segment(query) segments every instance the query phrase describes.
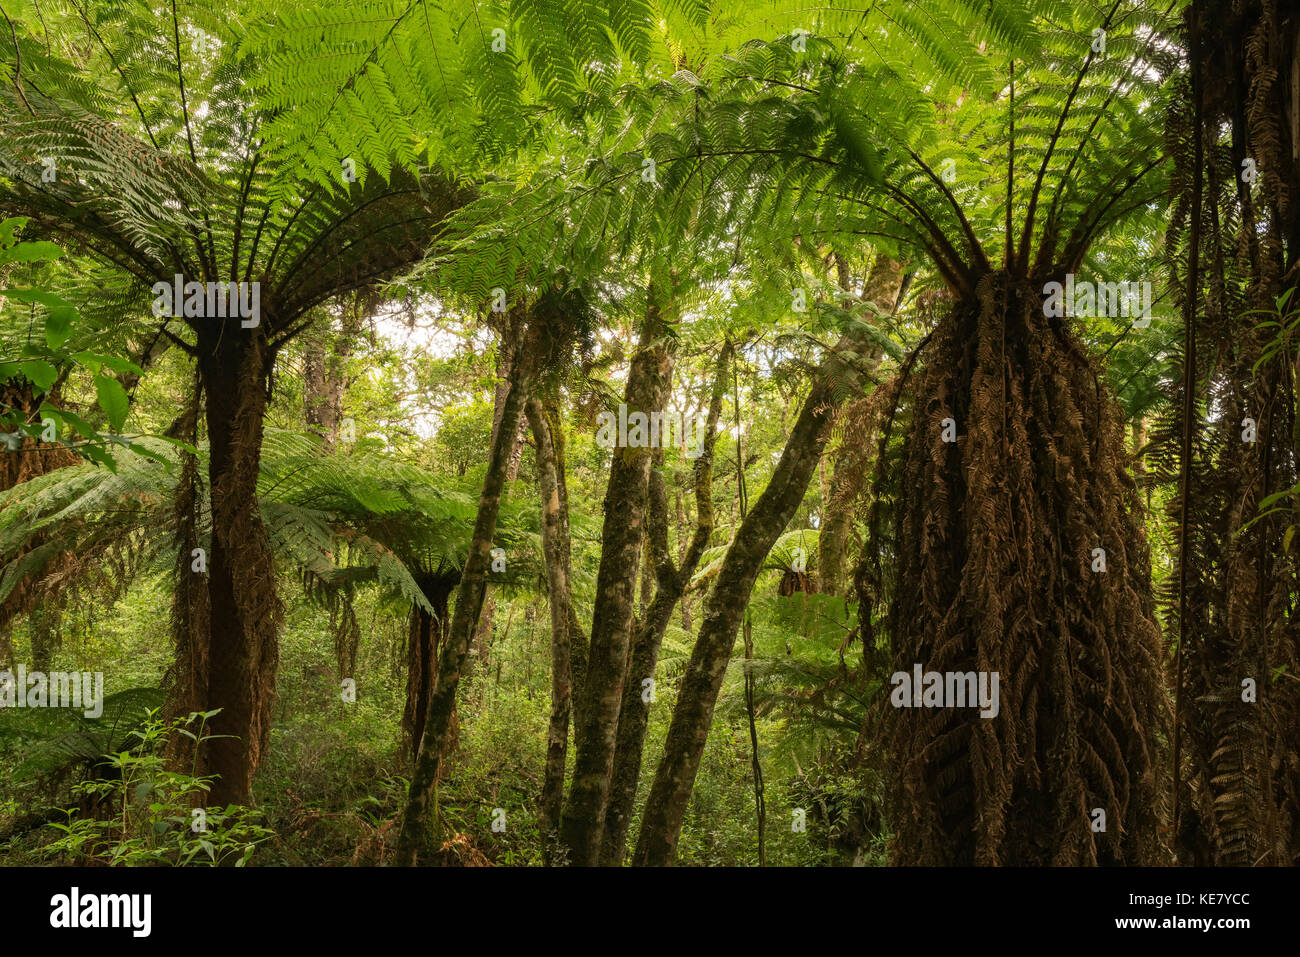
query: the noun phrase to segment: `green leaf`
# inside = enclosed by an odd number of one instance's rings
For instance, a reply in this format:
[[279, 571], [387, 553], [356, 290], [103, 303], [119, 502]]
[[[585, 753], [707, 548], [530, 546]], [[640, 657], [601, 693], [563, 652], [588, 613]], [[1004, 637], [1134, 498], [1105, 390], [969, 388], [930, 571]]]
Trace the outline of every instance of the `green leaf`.
[[863, 124], [845, 110], [836, 107], [831, 109], [831, 118], [836, 136], [850, 162], [860, 169], [870, 183], [878, 185], [884, 181], [884, 170], [881, 150], [873, 143], [871, 134]]
[[120, 431], [125, 421], [129, 408], [129, 399], [125, 390], [117, 380], [103, 375], [96, 375], [95, 380], [98, 404], [108, 416], [110, 427], [115, 431]]
[[30, 304], [38, 304], [53, 308], [65, 306], [71, 308], [72, 304], [55, 294], [41, 290], [25, 288], [12, 288], [3, 290], [4, 297], [11, 297]]
[[63, 250], [58, 245], [50, 242], [40, 241], [38, 242], [21, 242], [11, 247], [2, 254], [0, 254], [0, 258], [12, 262], [32, 262], [57, 259], [63, 256]]
[[132, 373], [143, 376], [144, 371], [141, 367], [125, 358], [100, 354], [86, 350], [73, 353], [73, 359], [97, 372], [101, 366], [105, 366], [114, 372], [121, 374]]
[[26, 378], [41, 391], [47, 391], [57, 378], [57, 370], [55, 366], [48, 362], [40, 360], [29, 360], [21, 363], [19, 367], [22, 375]]
[[76, 451], [92, 461], [105, 466], [113, 473], [117, 473], [117, 464], [113, 457], [101, 446], [91, 444], [77, 447]]
[[70, 306], [57, 306], [49, 310], [46, 320], [45, 330], [47, 343], [50, 349], [55, 350], [60, 349], [66, 341], [69, 335], [72, 322], [77, 316], [77, 310]]
[[88, 422], [76, 414], [66, 409], [58, 408], [47, 402], [43, 402], [39, 409], [39, 413], [42, 418], [47, 417], [53, 418], [57, 425], [61, 428], [66, 424], [70, 424], [76, 432], [84, 437], [92, 439], [98, 438], [98, 433]]
[[16, 234], [29, 220], [25, 217], [13, 217], [0, 220], [0, 247], [7, 247], [13, 245], [16, 239]]

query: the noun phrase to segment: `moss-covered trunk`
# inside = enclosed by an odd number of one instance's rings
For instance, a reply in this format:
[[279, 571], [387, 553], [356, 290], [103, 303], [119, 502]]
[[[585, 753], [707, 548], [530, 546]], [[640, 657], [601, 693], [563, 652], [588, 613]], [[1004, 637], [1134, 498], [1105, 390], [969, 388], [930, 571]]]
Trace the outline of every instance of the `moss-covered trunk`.
[[667, 491], [662, 474], [657, 468], [650, 474], [648, 520], [648, 551], [654, 565], [656, 587], [654, 596], [639, 622], [633, 638], [618, 725], [618, 735], [600, 857], [601, 865], [616, 866], [623, 862], [641, 769], [650, 708], [643, 682], [654, 677], [662, 644], [674, 607], [685, 591], [711, 538], [714, 526], [712, 502], [712, 466], [717, 424], [726, 382], [726, 368], [733, 352], [729, 343], [718, 355], [703, 445], [692, 472], [697, 516], [695, 528], [677, 567], [672, 563], [668, 546]]
[[[648, 443], [641, 447], [615, 447], [605, 499], [601, 557], [593, 614], [582, 710], [579, 720], [573, 781], [561, 821], [561, 837], [573, 864], [590, 866], [598, 863], [614, 759], [633, 624], [633, 608], [644, 529], [652, 451]], [[652, 301], [643, 324], [638, 351], [632, 361], [625, 393], [628, 418], [638, 411], [646, 416], [663, 409], [670, 387], [672, 363], [661, 315]]]
[[546, 861], [550, 864], [552, 841], [557, 838], [562, 805], [569, 730], [574, 688], [573, 682], [571, 625], [577, 624], [572, 611], [569, 522], [562, 449], [564, 439], [558, 415], [551, 416], [540, 401], [533, 399], [528, 402], [526, 413], [534, 437], [542, 514], [542, 542], [546, 571], [551, 623], [551, 699], [546, 758], [540, 804], [540, 823], [546, 846]]
[[459, 680], [470, 653], [471, 645], [482, 611], [491, 559], [491, 551], [507, 474], [521, 418], [546, 352], [539, 338], [546, 333], [536, 328], [529, 330], [522, 355], [526, 359], [517, 363], [503, 406], [502, 423], [492, 443], [469, 550], [461, 576], [452, 617], [438, 665], [437, 679], [429, 705], [424, 731], [421, 737], [394, 861], [400, 866], [413, 866], [425, 837], [433, 791], [439, 772], [454, 711]]
[[837, 404], [834, 378], [848, 374], [840, 354], [863, 347], [857, 334], [843, 337], [825, 363], [805, 401], [768, 485], [735, 535], [704, 608], [703, 621], [681, 686], [661, 760], [643, 814], [634, 860], [637, 865], [670, 865], [675, 859], [677, 842], [708, 735], [713, 713], [743, 614], [765, 557], [794, 514], [805, 493], [827, 439], [829, 420]]

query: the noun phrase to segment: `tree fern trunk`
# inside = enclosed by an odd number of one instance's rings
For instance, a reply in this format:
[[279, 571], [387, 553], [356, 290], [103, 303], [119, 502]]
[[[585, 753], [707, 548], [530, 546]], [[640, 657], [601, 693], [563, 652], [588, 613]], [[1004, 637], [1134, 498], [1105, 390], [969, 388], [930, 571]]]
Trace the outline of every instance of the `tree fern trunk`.
[[417, 605], [412, 605], [408, 644], [407, 692], [403, 716], [403, 726], [412, 762], [416, 758], [418, 746], [422, 736], [437, 672], [439, 651], [444, 642], [449, 623], [448, 601], [457, 579], [452, 575], [438, 577], [422, 576], [416, 580], [435, 611], [433, 615]]
[[204, 392], [210, 453], [208, 476], [213, 532], [207, 566], [210, 603], [207, 688], [208, 708], [223, 709], [211, 722], [212, 733], [223, 736], [210, 742], [206, 767], [219, 776], [209, 798], [213, 804], [249, 803], [253, 774], [265, 751], [270, 729], [278, 656], [278, 632], [283, 612], [277, 595], [271, 546], [258, 510], [256, 493], [271, 356], [262, 337], [226, 323], [199, 334], [199, 361]]
[[[0, 453], [0, 491], [5, 491], [19, 484], [58, 468], [78, 463], [82, 460], [68, 449], [39, 444], [35, 438], [26, 437], [18, 451]], [[12, 665], [13, 652], [9, 641], [10, 625], [18, 616], [30, 612], [35, 615], [33, 603], [36, 590], [32, 584], [20, 583], [0, 605], [0, 667]], [[34, 396], [32, 386], [24, 379], [19, 377], [0, 382], [0, 406], [7, 406], [22, 416], [25, 421], [32, 421], [42, 401], [61, 404], [57, 390], [40, 398]], [[57, 578], [67, 563], [57, 559], [49, 563], [43, 578]], [[24, 552], [39, 548], [44, 539], [39, 537], [32, 540]], [[36, 651], [37, 633], [33, 631], [33, 655]]]
[[[887, 625], [895, 672], [974, 672], [998, 677], [995, 715], [976, 707], [904, 707], [885, 687], [873, 711], [874, 732], [889, 752], [894, 861], [901, 864], [1058, 865], [1155, 863], [1163, 859], [1158, 835], [1165, 766], [1158, 752], [1167, 732], [1158, 626], [1152, 609], [1148, 552], [1118, 409], [1099, 383], [1096, 369], [1066, 324], [1043, 316], [1041, 280], [1023, 281], [998, 271], [982, 278], [974, 301], [958, 303], [924, 346], [900, 404], [908, 416], [899, 459], [882, 457], [876, 494], [895, 511], [890, 538], [875, 537], [870, 547], [893, 558], [894, 568]], [[955, 422], [957, 434], [945, 433], [944, 420]]]

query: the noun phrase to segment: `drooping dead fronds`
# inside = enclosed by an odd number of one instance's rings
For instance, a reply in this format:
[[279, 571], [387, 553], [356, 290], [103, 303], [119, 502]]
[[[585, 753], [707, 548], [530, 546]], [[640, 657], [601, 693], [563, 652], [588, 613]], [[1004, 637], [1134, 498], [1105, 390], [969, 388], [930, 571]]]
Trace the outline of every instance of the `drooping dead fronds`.
[[[881, 597], [888, 602], [885, 625], [895, 671], [979, 672], [998, 676], [996, 716], [983, 718], [978, 707], [897, 707], [882, 699], [872, 719], [898, 768], [892, 795], [897, 863], [1062, 865], [1153, 862], [1161, 858], [1157, 830], [1163, 802], [1162, 761], [1155, 748], [1166, 730], [1159, 635], [1150, 596], [1149, 558], [1138, 495], [1126, 468], [1122, 418], [1070, 328], [1042, 313], [1041, 282], [1015, 280], [997, 271], [980, 280], [976, 302], [957, 302], [895, 383], [903, 438], [877, 470], [877, 492], [892, 524], [875, 521], [860, 577], [865, 625]], [[873, 567], [889, 567], [885, 587], [872, 594]], [[1105, 813], [1105, 831], [1094, 830], [1097, 808]]]
[[1283, 290], [1295, 287], [1300, 241], [1300, 168], [1294, 161], [1300, 121], [1295, 91], [1300, 24], [1284, 3], [1257, 0], [1198, 4], [1186, 24], [1194, 73], [1168, 115], [1168, 150], [1174, 160], [1173, 215], [1168, 235], [1171, 286], [1190, 335], [1168, 413], [1153, 430], [1155, 480], [1185, 483], [1186, 492], [1171, 504], [1170, 517], [1179, 530], [1178, 576], [1168, 596], [1171, 624], [1182, 636], [1178, 693], [1177, 846], [1181, 861], [1204, 865], [1295, 864], [1300, 858], [1300, 683], [1291, 678], [1300, 666], [1300, 635], [1291, 610], [1298, 572], [1296, 558], [1281, 546], [1293, 516], [1282, 510], [1257, 520], [1264, 499], [1296, 483], [1294, 359], [1259, 363], [1274, 333], [1259, 326]]

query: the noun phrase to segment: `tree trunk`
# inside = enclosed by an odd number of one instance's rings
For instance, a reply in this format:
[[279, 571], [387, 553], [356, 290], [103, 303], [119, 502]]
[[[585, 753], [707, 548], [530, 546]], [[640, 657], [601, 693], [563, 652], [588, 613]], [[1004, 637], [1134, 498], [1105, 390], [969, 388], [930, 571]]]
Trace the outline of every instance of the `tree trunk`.
[[[628, 662], [639, 555], [642, 545], [652, 450], [648, 447], [615, 448], [605, 499], [601, 557], [593, 613], [584, 701], [577, 734], [574, 778], [561, 823], [561, 837], [574, 865], [592, 866], [598, 863]], [[648, 414], [664, 409], [671, 379], [672, 362], [658, 305], [650, 301], [637, 352], [632, 361], [625, 392], [628, 415], [638, 411]]]
[[[1293, 4], [1203, 0], [1187, 10], [1185, 26], [1191, 76], [1173, 105], [1175, 202], [1171, 287], [1185, 323], [1184, 361], [1171, 398], [1182, 410], [1172, 426], [1179, 439], [1179, 493], [1168, 512], [1177, 525], [1178, 634], [1174, 748], [1174, 831], [1179, 863], [1220, 866], [1300, 865], [1300, 681], [1300, 630], [1294, 610], [1299, 572], [1295, 548], [1280, 547], [1296, 518], [1294, 507], [1269, 511], [1261, 503], [1296, 484], [1297, 415], [1294, 340], [1272, 359], [1263, 359], [1278, 333], [1260, 326], [1259, 315], [1277, 311], [1278, 297], [1290, 290], [1283, 323], [1294, 316], [1300, 230], [1300, 30]], [[1168, 449], [1150, 456], [1153, 475], [1167, 480]], [[1252, 187], [1238, 173], [1248, 156], [1262, 173]], [[1255, 429], [1250, 440], [1242, 432], [1248, 418]], [[1153, 447], [1171, 426], [1161, 422]]]
[[249, 803], [253, 775], [267, 746], [274, 698], [282, 608], [277, 595], [271, 546], [258, 510], [257, 485], [268, 380], [273, 359], [259, 330], [251, 334], [227, 323], [200, 334], [198, 363], [206, 400], [206, 418], [210, 448], [209, 483], [213, 534], [207, 559], [210, 626], [206, 701], [209, 709], [222, 709], [209, 725], [216, 738], [208, 746], [207, 770], [220, 776], [208, 797], [211, 804]]
[[339, 436], [344, 392], [347, 386], [346, 367], [353, 345], [376, 304], [375, 294], [369, 290], [356, 294], [344, 302], [340, 329], [334, 333], [328, 320], [315, 331], [309, 331], [304, 339], [303, 372], [304, 420], [309, 430], [322, 437], [322, 449], [326, 454], [334, 452]]
[[661, 646], [675, 604], [680, 600], [710, 540], [714, 527], [712, 500], [712, 460], [725, 383], [725, 371], [732, 352], [729, 342], [719, 354], [701, 456], [696, 460], [693, 478], [697, 510], [696, 527], [677, 568], [669, 555], [667, 535], [667, 495], [662, 473], [657, 469], [650, 472], [648, 544], [655, 561], [657, 589], [633, 640], [618, 726], [617, 746], [601, 850], [601, 864], [618, 867], [623, 861], [643, 757], [650, 703], [644, 700], [642, 680], [654, 677]]
[[32, 609], [28, 619], [28, 629], [30, 637], [32, 669], [38, 672], [49, 672], [54, 656], [59, 647], [59, 637], [50, 609], [42, 605], [38, 605]]
[[[643, 680], [654, 677], [661, 645], [677, 597], [681, 593], [674, 580], [662, 583], [641, 621], [632, 642], [619, 717], [616, 746], [600, 852], [600, 864], [615, 867], [622, 863], [638, 784], [650, 706], [643, 696]], [[656, 472], [650, 480], [655, 485], [658, 477]], [[651, 504], [652, 511], [658, 506]]]
[[[822, 593], [836, 596], [845, 594], [845, 560], [850, 533], [853, 527], [853, 507], [868, 474], [869, 443], [865, 435], [850, 435], [851, 429], [846, 429], [846, 434], [836, 454], [818, 540], [818, 576]], [[903, 282], [901, 263], [879, 253], [873, 263], [864, 290], [864, 298], [888, 314], [894, 314]], [[867, 363], [868, 374], [873, 374], [883, 356], [880, 347], [873, 343], [869, 348]], [[848, 289], [847, 265], [840, 265], [840, 283], [842, 288]], [[846, 418], [853, 414], [851, 408], [846, 414]], [[845, 262], [837, 257], [837, 265]]]
[[[0, 452], [0, 491], [6, 491], [21, 483], [56, 469], [79, 463], [81, 459], [69, 449], [41, 442], [30, 436], [22, 439], [20, 448], [13, 452]], [[48, 595], [41, 597], [35, 583], [23, 582], [17, 585], [5, 601], [0, 604], [0, 667], [12, 664], [13, 652], [9, 642], [9, 631], [14, 620], [24, 614], [36, 614], [37, 606], [48, 601]], [[57, 390], [38, 398], [27, 379], [20, 377], [0, 382], [0, 406], [7, 406], [27, 421], [32, 421], [43, 400], [60, 405]], [[47, 580], [58, 578], [72, 556], [68, 556], [48, 562], [42, 577]], [[46, 539], [34, 536], [27, 548], [15, 555], [15, 559], [41, 546]], [[39, 627], [49, 628], [49, 622], [39, 626], [32, 622], [33, 652], [35, 656]]]
[[[875, 535], [866, 552], [873, 564], [882, 553], [892, 565], [887, 622], [893, 673], [976, 673], [985, 683], [986, 705], [916, 709], [900, 679], [879, 693], [872, 707], [873, 732], [890, 761], [891, 860], [902, 864], [1045, 866], [1153, 863], [1162, 859], [1159, 830], [1165, 767], [1158, 754], [1167, 732], [1159, 629], [1152, 606], [1149, 555], [1117, 406], [1098, 381], [1097, 368], [1068, 325], [1044, 316], [1041, 275], [1028, 280], [1001, 270], [983, 275], [972, 298], [959, 300], [917, 354], [917, 368], [896, 398], [910, 410], [902, 443], [878, 459], [877, 501], [893, 506], [887, 535]], [[859, 606], [864, 635], [870, 634], [871, 600]]]
[[546, 410], [538, 400], [532, 399], [527, 403], [526, 414], [534, 436], [542, 509], [542, 542], [546, 568], [551, 624], [551, 704], [546, 761], [540, 806], [541, 827], [546, 846], [546, 861], [551, 864], [551, 842], [556, 837], [561, 814], [572, 696], [572, 676], [570, 643], [571, 593], [570, 589], [569, 526], [566, 495], [560, 493], [566, 479], [559, 468], [555, 443], [563, 441], [562, 435], [554, 437], [562, 427], [556, 415], [556, 430], [552, 429]]
[[325, 343], [316, 337], [305, 338], [303, 361], [304, 422], [308, 430], [321, 437], [323, 450], [328, 453], [333, 450], [338, 420], [337, 407], [327, 378]]
[[[501, 426], [505, 400], [508, 392], [514, 366], [518, 358], [520, 338], [522, 334], [522, 328], [512, 313], [507, 315], [507, 320], [502, 331], [500, 347], [501, 351], [494, 397], [494, 414], [490, 445], [495, 443]], [[473, 644], [478, 670], [486, 674], [490, 661], [495, 613], [495, 598], [488, 596], [475, 633]], [[521, 416], [510, 453], [506, 469], [506, 484], [516, 479], [521, 461], [527, 425], [526, 416]]]
[[[394, 861], [400, 866], [413, 866], [426, 833], [426, 825], [433, 789], [438, 777], [460, 677], [468, 656], [484, 602], [493, 541], [508, 467], [519, 422], [535, 383], [541, 343], [532, 343], [536, 347], [522, 352], [527, 359], [518, 363], [503, 405], [502, 426], [493, 442], [471, 543], [459, 585], [446, 645], [440, 658], [437, 678], [420, 744]], [[530, 329], [529, 339], [541, 333]]]
[[833, 378], [845, 374], [839, 353], [864, 347], [858, 335], [843, 336], [829, 357], [804, 403], [769, 483], [735, 535], [704, 608], [703, 622], [682, 684], [661, 759], [643, 815], [634, 861], [638, 865], [671, 865], [675, 858], [677, 841], [710, 728], [713, 712], [744, 611], [765, 557], [794, 514], [810, 482], [827, 437], [827, 426], [836, 402]]
[[449, 623], [449, 597], [458, 579], [454, 575], [424, 576], [419, 583], [424, 594], [434, 609], [433, 615], [418, 605], [412, 605], [408, 646], [407, 691], [403, 717], [403, 728], [412, 762], [416, 758], [418, 746], [423, 733], [437, 672], [439, 650], [444, 642]]
[[[686, 542], [680, 540], [686, 526], [687, 520], [683, 500], [682, 485], [678, 484], [675, 491], [676, 521], [676, 526], [679, 531], [679, 541], [678, 556], [679, 562], [685, 558], [687, 546]], [[684, 594], [680, 600], [680, 608], [681, 626], [684, 632], [691, 633], [693, 628], [690, 597]]]

